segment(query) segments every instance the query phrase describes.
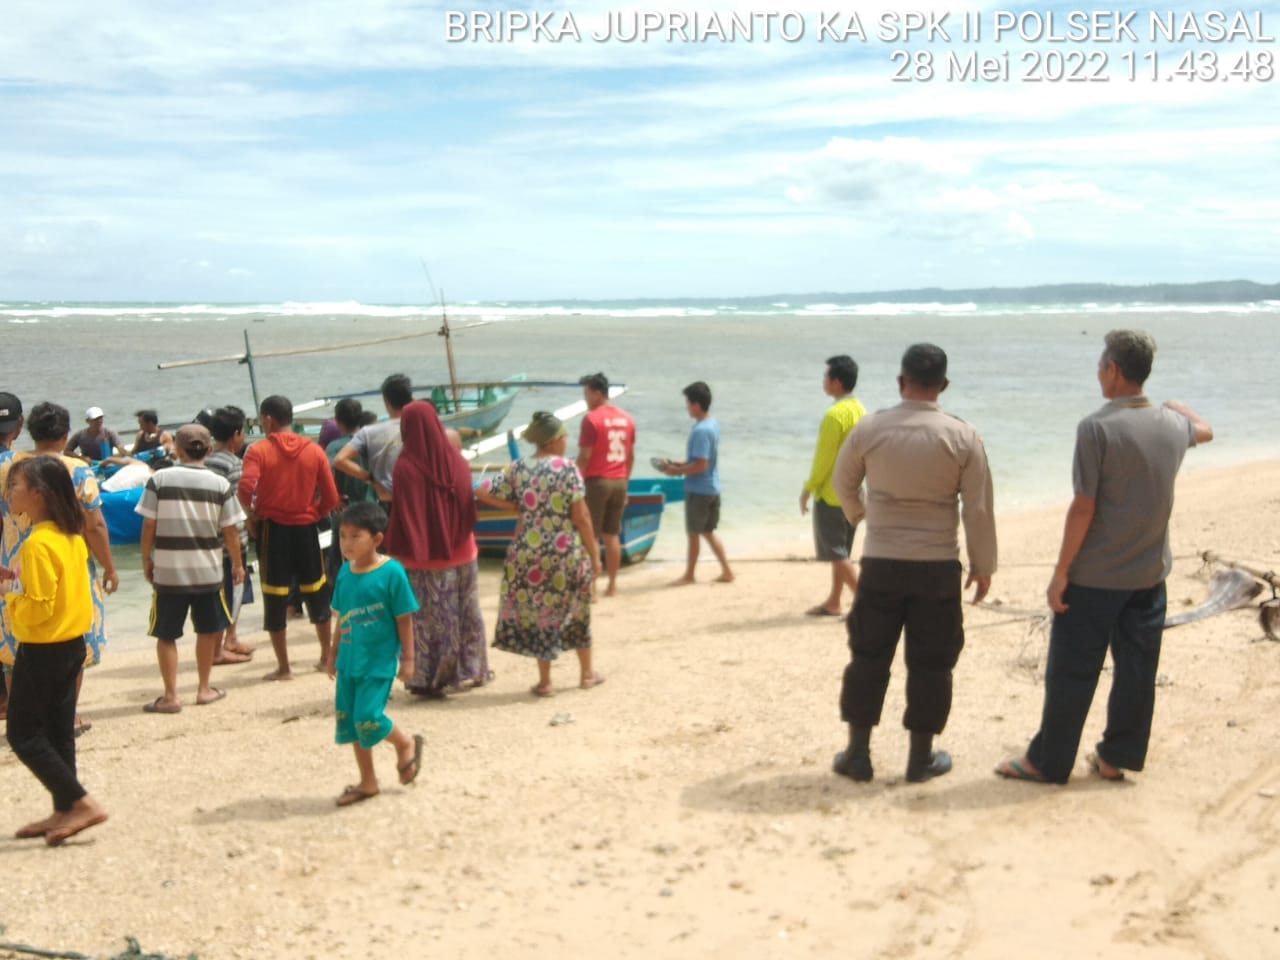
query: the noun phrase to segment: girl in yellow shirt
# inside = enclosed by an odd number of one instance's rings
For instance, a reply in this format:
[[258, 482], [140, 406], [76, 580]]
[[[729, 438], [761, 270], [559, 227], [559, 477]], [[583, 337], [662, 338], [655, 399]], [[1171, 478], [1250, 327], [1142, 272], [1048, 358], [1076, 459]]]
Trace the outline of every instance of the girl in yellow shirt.
[[0, 569], [0, 601], [7, 604], [19, 643], [13, 667], [6, 733], [14, 752], [53, 796], [54, 813], [18, 829], [18, 838], [43, 836], [50, 847], [108, 818], [105, 809], [89, 795], [77, 780], [74, 729], [77, 678], [85, 659], [85, 635], [93, 620], [83, 516], [70, 475], [59, 460], [51, 456], [38, 456], [15, 463], [8, 476], [7, 496], [12, 510], [28, 514], [33, 529], [20, 550], [15, 570]]

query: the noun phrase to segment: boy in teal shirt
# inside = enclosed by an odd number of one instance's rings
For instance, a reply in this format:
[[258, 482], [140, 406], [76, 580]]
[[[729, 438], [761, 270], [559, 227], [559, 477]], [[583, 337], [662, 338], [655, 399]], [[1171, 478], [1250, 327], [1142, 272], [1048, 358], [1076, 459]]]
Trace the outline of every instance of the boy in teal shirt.
[[366, 502], [350, 505], [341, 516], [339, 535], [341, 550], [347, 561], [339, 572], [331, 603], [337, 642], [331, 645], [325, 670], [335, 680], [336, 743], [352, 743], [360, 776], [358, 784], [347, 786], [335, 802], [342, 807], [371, 798], [379, 792], [371, 748], [385, 739], [396, 748], [399, 782], [407, 785], [415, 779], [421, 767], [424, 738], [418, 735], [411, 737], [392, 722], [385, 710], [395, 678], [408, 682], [414, 674], [414, 650], [411, 615], [420, 608], [401, 563], [378, 552], [387, 526], [387, 514], [378, 504]]

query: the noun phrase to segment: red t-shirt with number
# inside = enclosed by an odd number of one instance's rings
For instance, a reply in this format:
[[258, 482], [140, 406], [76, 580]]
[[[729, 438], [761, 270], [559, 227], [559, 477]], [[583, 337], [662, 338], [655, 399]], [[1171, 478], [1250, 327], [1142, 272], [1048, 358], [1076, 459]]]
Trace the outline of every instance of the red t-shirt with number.
[[603, 405], [587, 413], [583, 420], [579, 441], [580, 448], [590, 447], [592, 452], [584, 474], [586, 478], [626, 479], [628, 475], [627, 467], [635, 441], [635, 429], [633, 419], [624, 411], [611, 405]]

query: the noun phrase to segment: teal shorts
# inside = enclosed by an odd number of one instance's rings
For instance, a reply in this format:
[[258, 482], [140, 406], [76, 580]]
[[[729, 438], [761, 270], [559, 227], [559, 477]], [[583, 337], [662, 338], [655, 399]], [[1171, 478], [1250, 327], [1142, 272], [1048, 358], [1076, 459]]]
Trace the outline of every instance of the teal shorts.
[[339, 672], [336, 678], [335, 700], [336, 744], [359, 743], [360, 747], [369, 749], [387, 737], [395, 726], [385, 712], [394, 679], [355, 677]]

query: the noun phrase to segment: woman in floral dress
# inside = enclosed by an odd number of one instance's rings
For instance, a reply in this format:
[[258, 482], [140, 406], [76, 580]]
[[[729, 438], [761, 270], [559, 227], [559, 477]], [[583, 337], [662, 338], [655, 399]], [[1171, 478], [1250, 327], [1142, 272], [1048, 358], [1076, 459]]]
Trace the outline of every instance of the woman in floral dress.
[[551, 664], [563, 650], [575, 650], [580, 664], [580, 686], [587, 690], [605, 679], [592, 668], [590, 613], [592, 580], [600, 568], [600, 552], [584, 497], [584, 483], [573, 461], [566, 458], [567, 432], [561, 421], [550, 413], [536, 412], [522, 436], [538, 448], [533, 458], [514, 462], [477, 491], [477, 498], [486, 505], [519, 511], [519, 521], [505, 561], [502, 598], [494, 643], [494, 648], [538, 659], [539, 682], [530, 689], [535, 696], [552, 697]]

